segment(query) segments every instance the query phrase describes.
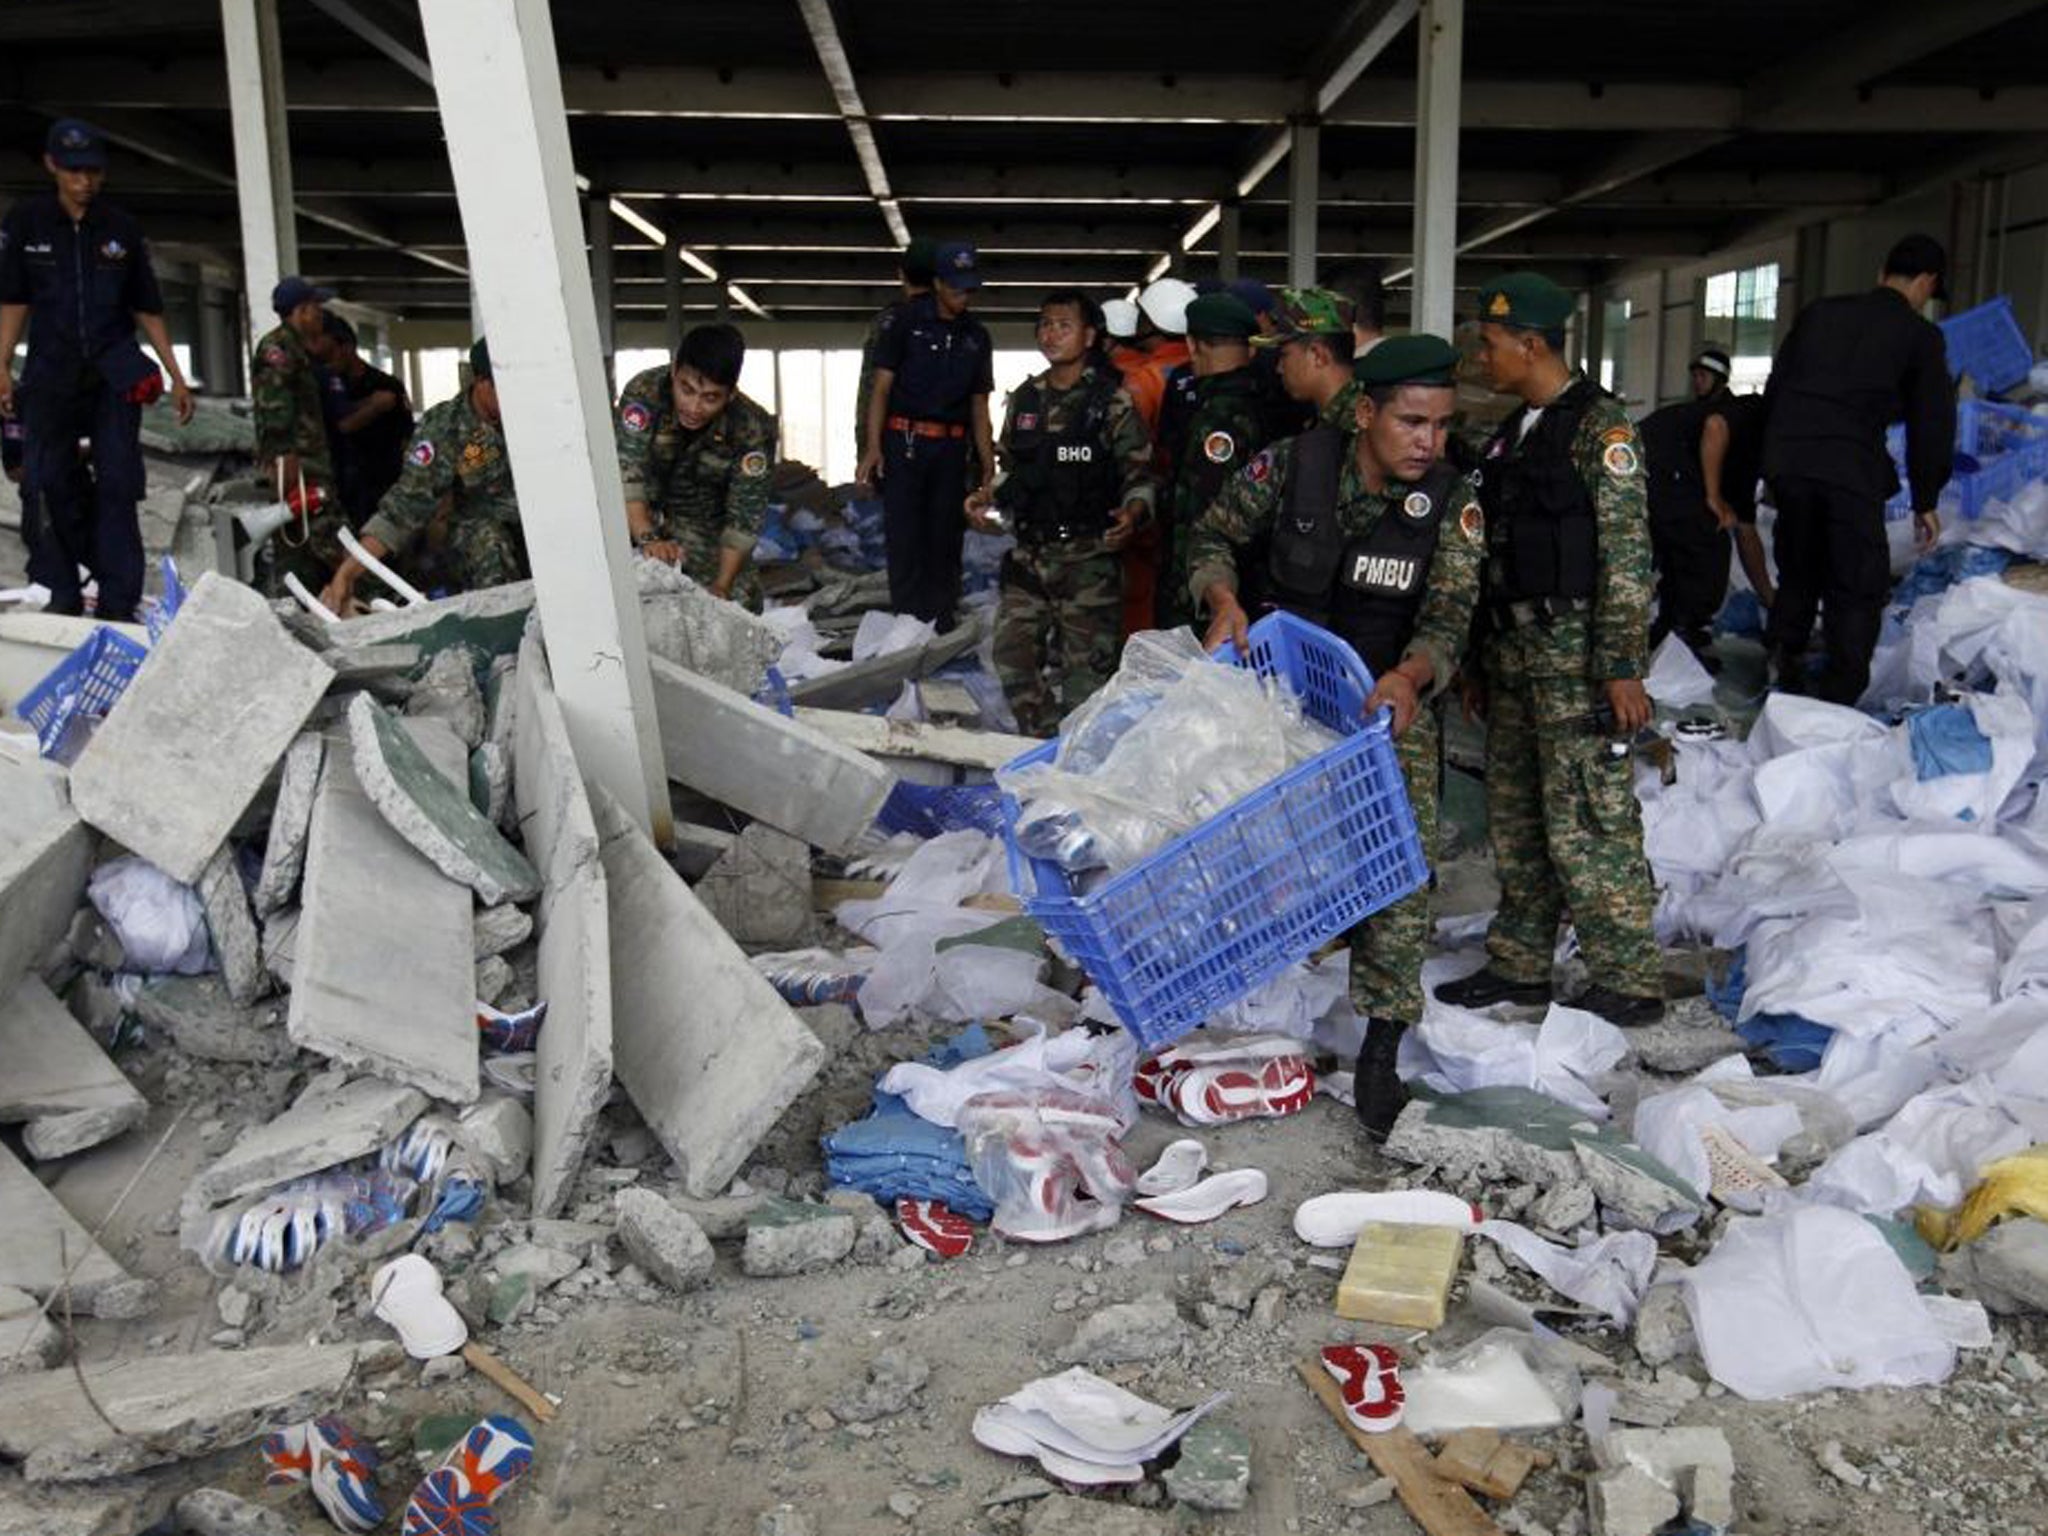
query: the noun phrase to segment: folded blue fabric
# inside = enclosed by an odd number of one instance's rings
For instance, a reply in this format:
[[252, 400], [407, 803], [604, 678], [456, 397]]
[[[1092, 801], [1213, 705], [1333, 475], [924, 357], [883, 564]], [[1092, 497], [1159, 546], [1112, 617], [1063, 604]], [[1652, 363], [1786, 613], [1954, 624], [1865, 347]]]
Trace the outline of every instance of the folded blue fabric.
[[1909, 741], [1917, 779], [1923, 782], [1948, 775], [1985, 773], [1991, 768], [1994, 758], [1991, 743], [1979, 728], [1972, 713], [1962, 704], [1941, 704], [1913, 713], [1907, 721]]
[[[876, 1090], [871, 1113], [822, 1138], [828, 1179], [836, 1186], [858, 1189], [888, 1206], [901, 1197], [939, 1200], [961, 1216], [986, 1221], [993, 1215], [994, 1204], [974, 1180], [960, 1133], [917, 1116], [902, 1097]], [[943, 1070], [988, 1053], [992, 1046], [983, 1027], [976, 1024], [929, 1052], [924, 1061]]]
[[1797, 1073], [1816, 1069], [1834, 1030], [1791, 1013], [1759, 1014], [1744, 1022], [1736, 1022], [1747, 986], [1745, 949], [1736, 949], [1728, 974], [1717, 984], [1710, 976], [1704, 989], [1707, 998], [1751, 1048], [1762, 1053], [1771, 1064], [1782, 1072]]

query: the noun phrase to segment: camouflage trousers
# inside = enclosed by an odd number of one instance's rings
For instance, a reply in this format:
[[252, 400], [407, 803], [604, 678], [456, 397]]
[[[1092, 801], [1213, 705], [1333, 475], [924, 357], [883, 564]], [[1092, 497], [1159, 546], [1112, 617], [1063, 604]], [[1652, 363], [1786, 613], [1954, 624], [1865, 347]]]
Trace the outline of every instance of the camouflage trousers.
[[1559, 920], [1568, 906], [1591, 979], [1630, 996], [1661, 996], [1661, 961], [1653, 933], [1654, 881], [1643, 851], [1643, 828], [1628, 754], [1614, 755], [1591, 721], [1598, 691], [1582, 674], [1567, 676], [1514, 674], [1503, 677], [1489, 654], [1489, 691], [1485, 766], [1489, 831], [1502, 896], [1486, 942], [1491, 965], [1502, 975], [1520, 982], [1550, 981]]
[[449, 575], [461, 590], [471, 591], [526, 580], [529, 568], [520, 526], [493, 518], [478, 517], [452, 523], [447, 536], [446, 561]]
[[[1350, 992], [1354, 1008], [1362, 1015], [1413, 1024], [1421, 1020], [1423, 1006], [1422, 971], [1431, 935], [1431, 887], [1427, 884], [1350, 930]], [[1437, 859], [1441, 779], [1441, 717], [1434, 706], [1425, 706], [1394, 744], [1409, 799], [1414, 810], [1424, 856], [1433, 873]]]
[[[723, 550], [720, 531], [657, 513], [655, 526], [659, 537], [677, 543], [682, 549], [681, 571], [707, 590], [716, 579]], [[731, 595], [733, 601], [752, 611], [760, 612], [763, 602], [758, 574], [750, 559], [735, 581]]]
[[1062, 718], [1104, 684], [1115, 671], [1121, 638], [1122, 575], [1117, 555], [1105, 550], [1098, 538], [1032, 546], [1019, 545], [1004, 558], [992, 651], [998, 678], [1025, 734], [1042, 738], [1055, 734]]

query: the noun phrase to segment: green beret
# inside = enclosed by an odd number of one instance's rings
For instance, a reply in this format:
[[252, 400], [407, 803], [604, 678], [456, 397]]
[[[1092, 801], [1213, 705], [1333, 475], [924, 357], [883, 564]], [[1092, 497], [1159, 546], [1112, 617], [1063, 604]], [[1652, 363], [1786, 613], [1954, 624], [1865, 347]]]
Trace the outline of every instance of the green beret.
[[1534, 272], [1523, 271], [1506, 274], [1480, 292], [1478, 317], [1481, 321], [1529, 330], [1555, 330], [1564, 328], [1574, 313], [1575, 303], [1573, 296], [1546, 277]]
[[469, 362], [472, 380], [489, 380], [493, 377], [490, 357], [485, 339], [479, 338], [472, 346], [469, 353]]
[[905, 247], [900, 264], [904, 272], [929, 278], [936, 268], [937, 254], [939, 242], [929, 237], [919, 236], [911, 239]]
[[1273, 334], [1258, 338], [1256, 345], [1277, 346], [1289, 341], [1316, 336], [1348, 336], [1352, 333], [1354, 305], [1340, 295], [1325, 289], [1284, 287], [1277, 290], [1275, 306], [1271, 312], [1276, 328]]
[[1433, 334], [1416, 333], [1389, 337], [1380, 341], [1355, 362], [1353, 372], [1356, 381], [1367, 388], [1407, 384], [1453, 385], [1460, 354], [1452, 343]]
[[1247, 339], [1259, 333], [1258, 318], [1251, 308], [1235, 295], [1224, 291], [1200, 296], [1189, 305], [1186, 312], [1186, 335], [1197, 337]]

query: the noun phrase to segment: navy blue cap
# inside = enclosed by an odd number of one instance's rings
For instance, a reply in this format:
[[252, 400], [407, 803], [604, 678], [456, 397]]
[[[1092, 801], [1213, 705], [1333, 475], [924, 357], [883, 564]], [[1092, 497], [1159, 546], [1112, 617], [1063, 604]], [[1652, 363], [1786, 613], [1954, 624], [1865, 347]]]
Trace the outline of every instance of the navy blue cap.
[[1234, 281], [1227, 285], [1227, 291], [1247, 305], [1256, 314], [1265, 314], [1273, 309], [1277, 301], [1272, 289], [1266, 284], [1256, 279], [1245, 278]]
[[84, 121], [69, 118], [56, 121], [51, 126], [46, 137], [46, 154], [61, 168], [69, 170], [105, 169], [107, 162], [105, 143], [99, 131]]
[[936, 280], [956, 289], [971, 290], [980, 287], [984, 279], [978, 269], [978, 254], [974, 245], [964, 242], [946, 242], [937, 247], [932, 271]]
[[272, 304], [274, 312], [282, 317], [307, 301], [327, 302], [335, 297], [334, 291], [316, 286], [301, 276], [291, 275], [282, 279], [273, 289]]

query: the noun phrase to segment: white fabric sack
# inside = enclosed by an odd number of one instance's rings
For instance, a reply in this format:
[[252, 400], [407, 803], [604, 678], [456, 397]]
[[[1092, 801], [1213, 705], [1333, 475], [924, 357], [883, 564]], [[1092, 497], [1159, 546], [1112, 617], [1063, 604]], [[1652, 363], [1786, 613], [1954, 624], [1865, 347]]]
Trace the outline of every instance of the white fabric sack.
[[1657, 704], [1676, 711], [1711, 702], [1714, 696], [1715, 680], [1684, 641], [1674, 632], [1667, 635], [1654, 653], [1644, 679], [1645, 689]]
[[1632, 1138], [1646, 1152], [1660, 1160], [1704, 1199], [1711, 1187], [1710, 1159], [1702, 1134], [1710, 1125], [1722, 1125], [1750, 1152], [1767, 1162], [1774, 1160], [1785, 1141], [1799, 1134], [1803, 1125], [1798, 1109], [1785, 1103], [1743, 1108], [1730, 1107], [1709, 1087], [1695, 1083], [1642, 1099], [1636, 1108]]
[[1474, 1012], [1432, 1001], [1425, 1006], [1425, 1017], [1401, 1042], [1397, 1071], [1405, 1079], [1417, 1078], [1437, 1092], [1458, 1093], [1494, 1086], [1529, 1088], [1556, 1099], [1600, 1122], [1611, 1112], [1588, 1080], [1616, 1066], [1628, 1053], [1627, 1039], [1618, 1029], [1597, 1015], [1553, 1003], [1540, 1025], [1506, 1024]]
[[147, 974], [198, 975], [215, 969], [203, 906], [196, 892], [139, 856], [128, 855], [99, 866], [87, 886], [90, 901], [121, 943], [127, 970]]
[[1593, 1307], [1621, 1326], [1629, 1325], [1651, 1281], [1658, 1257], [1656, 1237], [1641, 1231], [1611, 1233], [1581, 1243], [1574, 1249], [1551, 1243], [1519, 1223], [1493, 1219], [1479, 1224], [1475, 1231], [1499, 1244], [1563, 1295], [1586, 1306]]
[[871, 609], [862, 617], [852, 643], [852, 660], [859, 662], [924, 646], [936, 636], [936, 623], [918, 619], [913, 615], [900, 615]]

